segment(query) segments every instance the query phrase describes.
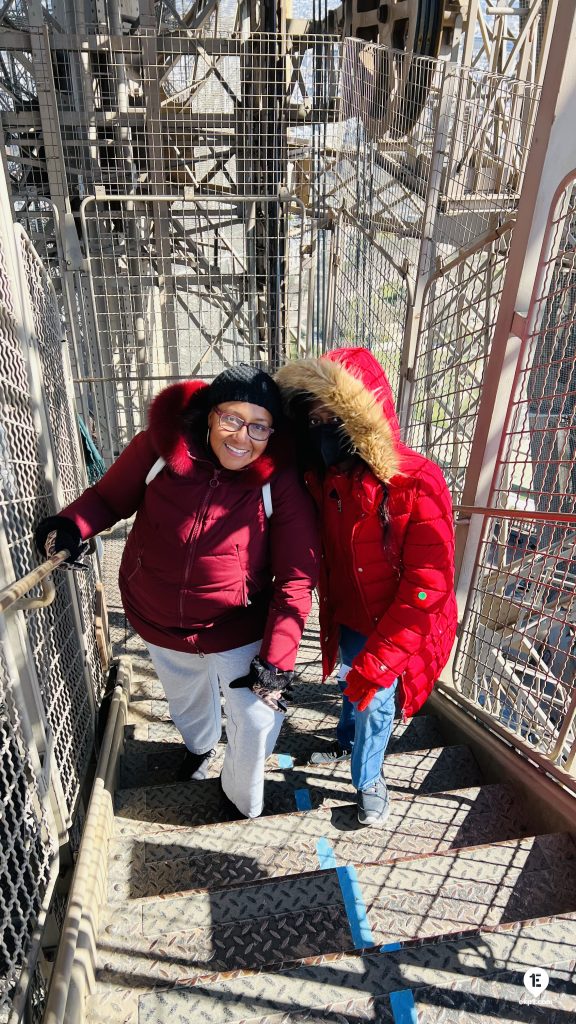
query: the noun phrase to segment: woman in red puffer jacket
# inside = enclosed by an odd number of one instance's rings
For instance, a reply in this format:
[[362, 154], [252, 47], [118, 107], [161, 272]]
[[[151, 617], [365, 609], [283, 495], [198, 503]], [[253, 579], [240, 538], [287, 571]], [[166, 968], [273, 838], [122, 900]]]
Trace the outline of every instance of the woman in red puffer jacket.
[[[457, 620], [454, 586], [454, 539], [451, 498], [439, 466], [401, 443], [391, 390], [384, 371], [367, 349], [336, 349], [320, 359], [297, 360], [281, 368], [276, 378], [295, 423], [308, 466], [304, 478], [320, 512], [323, 553], [320, 574], [320, 623], [324, 679], [332, 672], [340, 651], [343, 704], [338, 730], [339, 757], [351, 753], [352, 779], [358, 793], [358, 816], [361, 824], [382, 824], [389, 815], [389, 801], [382, 766], [397, 704], [404, 717], [412, 716], [423, 705], [448, 659], [455, 636]], [[326, 760], [315, 754], [313, 761]]]

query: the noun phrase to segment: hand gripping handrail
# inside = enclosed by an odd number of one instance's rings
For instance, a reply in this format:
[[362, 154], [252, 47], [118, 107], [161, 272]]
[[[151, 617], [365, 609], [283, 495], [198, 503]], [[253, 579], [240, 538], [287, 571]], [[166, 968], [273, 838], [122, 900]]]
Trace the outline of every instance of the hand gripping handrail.
[[[54, 583], [47, 577], [71, 556], [67, 549], [62, 549], [26, 575], [0, 590], [0, 612], [4, 613], [9, 611], [47, 607], [53, 600], [56, 593]], [[29, 590], [38, 585], [43, 589], [40, 597], [25, 597]]]

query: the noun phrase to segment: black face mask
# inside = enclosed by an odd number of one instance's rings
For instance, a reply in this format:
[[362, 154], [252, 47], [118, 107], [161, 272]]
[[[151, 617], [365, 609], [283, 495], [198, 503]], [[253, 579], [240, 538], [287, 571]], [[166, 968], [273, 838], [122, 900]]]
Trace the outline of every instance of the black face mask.
[[337, 424], [327, 423], [309, 428], [309, 438], [312, 448], [321, 459], [326, 467], [332, 466], [348, 459], [356, 454], [354, 447], [350, 439], [342, 431], [342, 427]]

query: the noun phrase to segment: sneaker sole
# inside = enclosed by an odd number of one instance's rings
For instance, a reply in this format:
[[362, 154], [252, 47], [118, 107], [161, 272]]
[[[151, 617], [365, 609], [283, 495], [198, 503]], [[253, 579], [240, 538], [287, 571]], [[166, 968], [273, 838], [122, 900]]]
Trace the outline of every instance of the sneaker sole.
[[385, 824], [389, 817], [391, 812], [390, 806], [384, 813], [380, 815], [372, 817], [361, 817], [360, 812], [358, 814], [358, 821], [361, 825], [368, 826], [381, 826]]

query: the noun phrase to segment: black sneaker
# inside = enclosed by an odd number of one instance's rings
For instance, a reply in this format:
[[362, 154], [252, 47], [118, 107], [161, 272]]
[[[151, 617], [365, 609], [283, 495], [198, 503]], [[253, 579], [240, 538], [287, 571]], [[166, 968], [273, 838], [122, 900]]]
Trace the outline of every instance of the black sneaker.
[[214, 758], [216, 751], [212, 749], [204, 753], [196, 754], [187, 749], [176, 776], [177, 781], [202, 780], [208, 778], [210, 761]]
[[218, 780], [220, 795], [220, 813], [222, 822], [230, 822], [244, 820], [249, 820], [248, 817], [241, 812], [225, 793], [222, 785], [221, 776]]

